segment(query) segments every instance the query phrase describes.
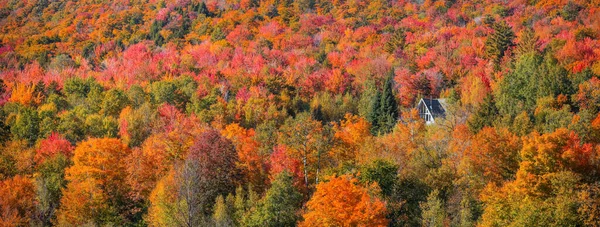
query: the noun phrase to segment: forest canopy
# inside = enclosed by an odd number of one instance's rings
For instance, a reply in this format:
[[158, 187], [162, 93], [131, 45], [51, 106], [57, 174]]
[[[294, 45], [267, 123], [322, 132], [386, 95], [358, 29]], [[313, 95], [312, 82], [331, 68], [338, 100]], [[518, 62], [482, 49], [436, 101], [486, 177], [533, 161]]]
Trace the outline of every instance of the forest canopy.
[[[441, 0], [126, 0], [108, 1], [0, 0], [0, 226], [463, 226], [600, 226], [600, 0], [487, 0], [465, 1]], [[445, 112], [430, 123], [417, 108], [421, 100], [441, 100]]]

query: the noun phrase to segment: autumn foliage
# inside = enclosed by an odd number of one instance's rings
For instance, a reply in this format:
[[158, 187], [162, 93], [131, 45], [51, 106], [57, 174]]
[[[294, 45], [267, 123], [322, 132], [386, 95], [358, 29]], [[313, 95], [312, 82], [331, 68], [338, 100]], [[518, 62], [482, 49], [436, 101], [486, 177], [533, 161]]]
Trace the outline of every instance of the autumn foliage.
[[357, 180], [347, 175], [343, 175], [338, 177], [333, 177], [327, 182], [319, 184], [314, 194], [307, 204], [308, 211], [303, 215], [304, 221], [300, 223], [300, 226], [387, 226], [387, 221], [385, 218], [386, 211], [385, 204], [377, 198], [370, 195], [367, 189], [357, 185]]
[[[164, 1], [44, 0], [10, 1], [0, 1], [0, 226], [465, 226], [598, 226], [600, 222], [600, 4], [598, 0], [433, 1], [429, 0], [194, 0]], [[440, 103], [416, 109], [421, 100]]]

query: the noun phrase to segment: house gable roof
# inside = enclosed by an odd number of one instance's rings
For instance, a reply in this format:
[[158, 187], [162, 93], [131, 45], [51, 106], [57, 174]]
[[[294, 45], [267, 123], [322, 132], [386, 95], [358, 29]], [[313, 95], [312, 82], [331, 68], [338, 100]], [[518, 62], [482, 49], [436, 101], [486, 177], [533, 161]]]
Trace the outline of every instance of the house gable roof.
[[441, 117], [445, 117], [446, 113], [445, 104], [445, 99], [421, 99], [419, 103], [419, 105], [420, 105], [424, 104], [427, 108], [432, 116], [435, 118]]

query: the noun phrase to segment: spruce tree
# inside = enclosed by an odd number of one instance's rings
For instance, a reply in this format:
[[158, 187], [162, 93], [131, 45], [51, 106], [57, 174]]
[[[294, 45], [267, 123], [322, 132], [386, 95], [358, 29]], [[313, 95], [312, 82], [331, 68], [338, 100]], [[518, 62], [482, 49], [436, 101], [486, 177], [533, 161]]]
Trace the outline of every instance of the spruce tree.
[[519, 56], [529, 53], [536, 53], [537, 51], [537, 45], [538, 39], [535, 35], [534, 31], [530, 28], [526, 28], [521, 35], [520, 40], [516, 47], [515, 54]]
[[385, 82], [383, 90], [381, 94], [380, 115], [379, 123], [380, 131], [384, 133], [388, 133], [393, 129], [396, 123], [398, 116], [398, 107], [393, 91], [393, 81], [391, 73]]
[[488, 94], [484, 99], [475, 112], [468, 121], [467, 124], [472, 132], [476, 133], [486, 126], [492, 126], [495, 119], [499, 112], [498, 108], [496, 106], [495, 101], [492, 95]]
[[381, 113], [381, 92], [377, 91], [375, 95], [373, 97], [371, 101], [371, 110], [368, 115], [367, 118], [368, 120], [371, 124], [371, 132], [375, 135], [379, 132], [379, 128], [380, 124], [379, 122]]
[[488, 37], [485, 44], [485, 50], [487, 55], [494, 63], [498, 67], [501, 61], [504, 56], [506, 50], [507, 50], [514, 45], [513, 40], [515, 37], [514, 33], [509, 25], [502, 21], [501, 22], [497, 22], [492, 25], [494, 32], [490, 35]]
[[215, 205], [213, 207], [213, 214], [212, 216], [214, 224], [215, 227], [227, 227], [234, 226], [234, 223], [233, 218], [231, 212], [230, 214], [231, 209], [227, 203], [222, 195], [219, 195], [216, 199]]
[[443, 202], [439, 197], [439, 191], [436, 189], [429, 194], [425, 203], [421, 203], [420, 208], [421, 206], [422, 212], [422, 220], [423, 226], [436, 227], [440, 227], [444, 226], [444, 222], [446, 215], [445, 208]]
[[395, 98], [393, 91], [393, 84], [392, 75], [390, 74], [386, 80], [382, 91], [377, 91], [371, 103], [371, 111], [367, 117], [372, 126], [370, 131], [375, 135], [380, 134], [384, 134], [389, 132], [393, 129], [396, 124], [398, 116], [398, 105]]

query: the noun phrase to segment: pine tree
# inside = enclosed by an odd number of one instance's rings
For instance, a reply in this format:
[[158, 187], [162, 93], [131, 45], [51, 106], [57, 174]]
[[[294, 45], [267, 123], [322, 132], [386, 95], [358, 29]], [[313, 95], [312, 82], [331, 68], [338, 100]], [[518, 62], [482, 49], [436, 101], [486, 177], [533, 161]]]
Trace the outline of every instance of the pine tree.
[[217, 227], [225, 227], [234, 226], [234, 224], [232, 216], [230, 212], [231, 208], [230, 210], [229, 204], [227, 204], [223, 196], [219, 195], [216, 200], [213, 210], [213, 216], [214, 226]]
[[477, 132], [486, 126], [492, 126], [495, 119], [499, 112], [498, 108], [496, 106], [494, 98], [490, 93], [484, 99], [475, 112], [468, 121], [467, 123], [469, 127], [472, 132]]
[[367, 117], [372, 126], [371, 131], [374, 135], [381, 133], [385, 134], [391, 131], [395, 127], [398, 116], [398, 105], [396, 101], [395, 96], [393, 92], [393, 84], [392, 75], [389, 75], [385, 83], [383, 90], [377, 92], [373, 99], [371, 103], [371, 111]]
[[406, 36], [404, 30], [402, 29], [398, 29], [391, 35], [390, 39], [384, 46], [385, 51], [391, 54], [392, 54], [399, 48], [404, 46], [405, 44], [405, 40]]
[[380, 119], [379, 121], [380, 129], [383, 133], [387, 133], [391, 131], [396, 124], [398, 116], [398, 105], [396, 101], [395, 96], [393, 92], [393, 80], [391, 74], [387, 79], [382, 92], [381, 97], [380, 111], [381, 111]]
[[494, 31], [487, 39], [485, 45], [485, 50], [487, 55], [494, 63], [498, 67], [501, 61], [504, 56], [506, 50], [507, 50], [514, 45], [513, 40], [515, 37], [514, 33], [511, 28], [507, 23], [503, 21], [501, 22], [497, 22], [492, 25]]
[[458, 226], [461, 227], [470, 227], [475, 226], [473, 214], [472, 202], [468, 196], [464, 196], [460, 203], [461, 209], [460, 209]]
[[526, 54], [526, 53], [537, 52], [537, 45], [538, 39], [534, 32], [532, 28], [526, 28], [521, 35], [520, 40], [516, 47], [515, 54], [519, 56]]
[[369, 122], [370, 122], [372, 126], [371, 128], [371, 132], [375, 135], [379, 132], [380, 122], [379, 123], [381, 112], [381, 92], [377, 91], [375, 95], [373, 97], [371, 101], [371, 110], [368, 115], [367, 118]]

